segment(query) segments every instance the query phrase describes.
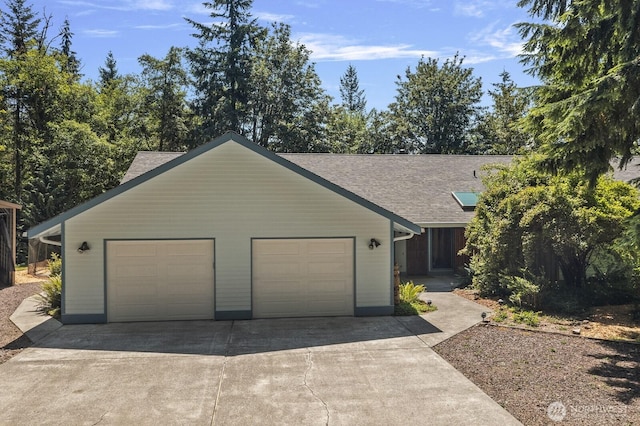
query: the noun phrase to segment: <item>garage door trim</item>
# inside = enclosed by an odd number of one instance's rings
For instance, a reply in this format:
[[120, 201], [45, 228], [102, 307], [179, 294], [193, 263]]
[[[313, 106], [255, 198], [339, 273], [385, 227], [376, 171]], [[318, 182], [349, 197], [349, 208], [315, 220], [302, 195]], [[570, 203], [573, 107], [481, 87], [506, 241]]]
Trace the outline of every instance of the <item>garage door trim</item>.
[[250, 288], [251, 300], [251, 318], [254, 318], [255, 309], [254, 292], [254, 241], [259, 240], [267, 240], [271, 241], [282, 240], [352, 240], [352, 287], [352, 316], [357, 314], [357, 290], [356, 286], [357, 280], [356, 272], [357, 270], [356, 266], [357, 262], [356, 255], [356, 236], [307, 236], [301, 237], [297, 237], [252, 237], [250, 240], [250, 268], [251, 284]]
[[213, 270], [213, 290], [214, 304], [212, 314], [213, 319], [215, 316], [215, 307], [217, 303], [217, 279], [216, 256], [216, 239], [213, 237], [182, 237], [160, 238], [151, 238], [142, 237], [138, 238], [112, 238], [103, 240], [103, 263], [104, 273], [103, 275], [104, 313], [100, 322], [107, 323], [111, 321], [109, 317], [108, 267], [109, 269], [108, 261], [108, 244], [112, 242], [141, 241], [147, 241], [151, 242], [156, 241], [211, 241], [213, 252], [213, 262], [212, 266]]

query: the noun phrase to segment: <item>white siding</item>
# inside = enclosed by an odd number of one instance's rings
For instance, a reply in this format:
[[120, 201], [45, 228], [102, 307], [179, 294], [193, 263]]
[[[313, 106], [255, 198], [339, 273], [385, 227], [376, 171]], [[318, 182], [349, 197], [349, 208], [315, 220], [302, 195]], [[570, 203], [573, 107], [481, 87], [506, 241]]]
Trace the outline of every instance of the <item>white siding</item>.
[[407, 268], [406, 267], [406, 240], [401, 240], [394, 243], [395, 245], [395, 261], [399, 266], [399, 271], [402, 273], [406, 273]]
[[[216, 311], [251, 310], [251, 238], [355, 237], [356, 275], [356, 303], [358, 307], [390, 305], [390, 220], [383, 217], [325, 188], [234, 142], [229, 141], [94, 207], [68, 220], [65, 224], [65, 314], [104, 314], [105, 299], [104, 266], [104, 240], [112, 239], [195, 238], [216, 238]], [[75, 250], [85, 240], [91, 247], [91, 251], [80, 254]], [[370, 238], [375, 238], [383, 244], [373, 251], [368, 248]]]

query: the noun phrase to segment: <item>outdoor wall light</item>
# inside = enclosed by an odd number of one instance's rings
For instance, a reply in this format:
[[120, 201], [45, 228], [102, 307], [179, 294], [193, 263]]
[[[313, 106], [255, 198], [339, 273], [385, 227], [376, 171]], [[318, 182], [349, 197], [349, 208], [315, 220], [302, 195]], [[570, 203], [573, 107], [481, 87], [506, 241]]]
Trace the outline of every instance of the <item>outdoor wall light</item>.
[[79, 254], [80, 253], [83, 253], [90, 250], [90, 248], [87, 242], [85, 241], [84, 241], [77, 250]]
[[375, 248], [376, 248], [382, 244], [374, 238], [371, 238], [368, 248], [372, 250]]

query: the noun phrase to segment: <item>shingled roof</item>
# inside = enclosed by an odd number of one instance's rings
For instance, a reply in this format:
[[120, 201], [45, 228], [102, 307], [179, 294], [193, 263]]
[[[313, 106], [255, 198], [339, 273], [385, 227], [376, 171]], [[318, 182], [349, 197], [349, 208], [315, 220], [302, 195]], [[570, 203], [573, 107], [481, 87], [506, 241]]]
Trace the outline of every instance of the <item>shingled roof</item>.
[[[280, 154], [281, 157], [343, 188], [423, 227], [438, 226], [464, 226], [473, 216], [473, 211], [465, 211], [453, 197], [452, 192], [481, 192], [484, 188], [481, 181], [484, 166], [496, 164], [508, 164], [513, 160], [513, 156], [469, 155], [376, 155], [326, 154]], [[123, 179], [123, 183], [178, 157], [184, 153], [156, 152], [139, 152], [135, 158]], [[615, 178], [627, 181], [640, 175], [639, 160], [635, 160], [626, 169], [621, 171], [616, 168]]]
[[[472, 218], [474, 212], [464, 211], [452, 196], [452, 191], [478, 192], [483, 189], [480, 177], [483, 165], [495, 163], [510, 163], [512, 156], [434, 155], [365, 155], [331, 154], [280, 154], [281, 157], [310, 171], [315, 174], [384, 208], [410, 220], [422, 226], [464, 224]], [[139, 152], [122, 180], [123, 183], [178, 157], [184, 153], [154, 152]]]

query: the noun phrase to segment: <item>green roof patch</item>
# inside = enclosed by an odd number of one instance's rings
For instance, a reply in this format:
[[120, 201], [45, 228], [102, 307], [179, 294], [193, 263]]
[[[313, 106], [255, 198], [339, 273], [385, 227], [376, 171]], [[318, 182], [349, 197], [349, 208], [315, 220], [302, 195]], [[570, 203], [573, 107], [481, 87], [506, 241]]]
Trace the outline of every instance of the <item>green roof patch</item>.
[[476, 208], [478, 198], [481, 193], [475, 192], [452, 192], [452, 195], [464, 211], [472, 211]]

